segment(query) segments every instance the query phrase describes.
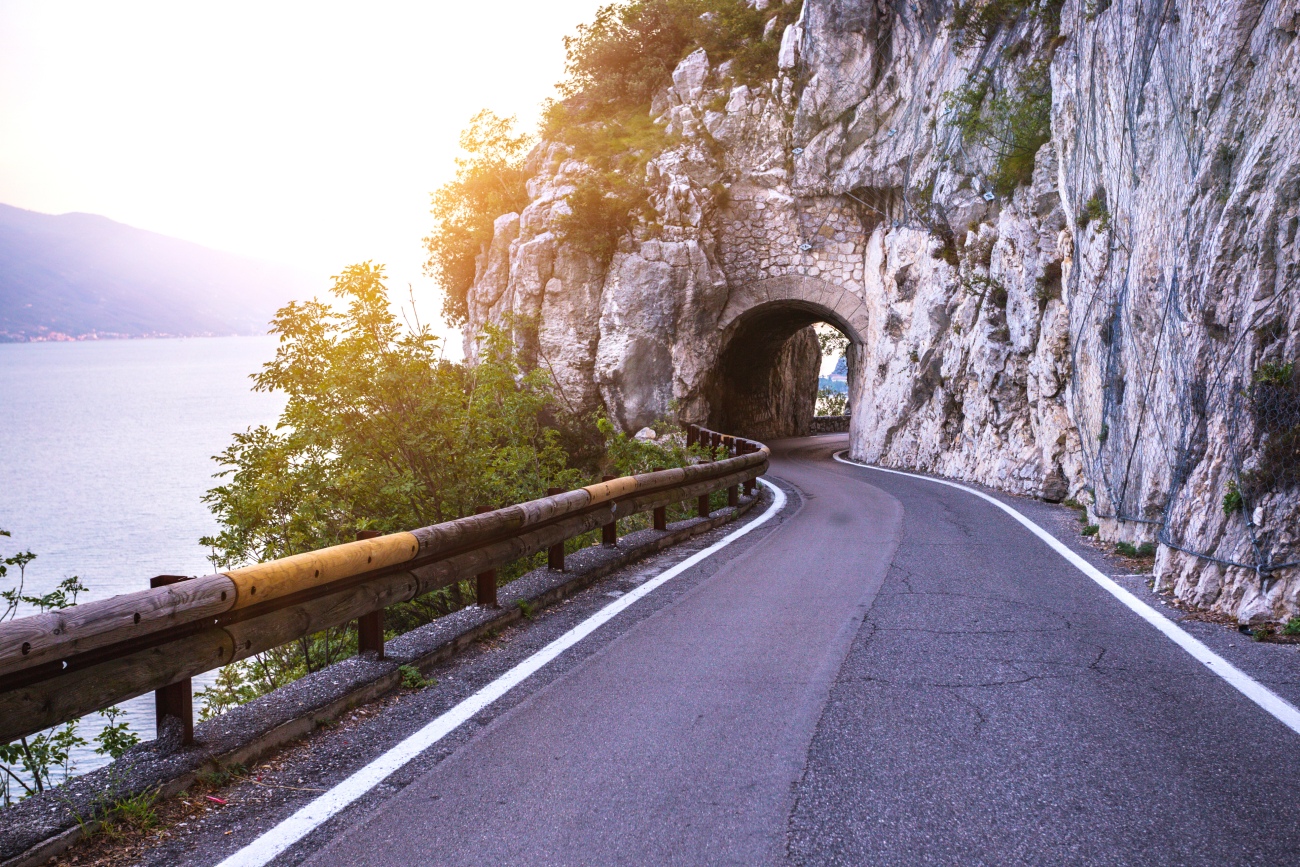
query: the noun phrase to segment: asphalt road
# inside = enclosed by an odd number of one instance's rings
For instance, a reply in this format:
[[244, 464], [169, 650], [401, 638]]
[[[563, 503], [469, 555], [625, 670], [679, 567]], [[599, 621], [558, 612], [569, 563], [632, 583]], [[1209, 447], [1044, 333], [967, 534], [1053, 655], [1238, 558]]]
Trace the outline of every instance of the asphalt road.
[[792, 514], [754, 544], [743, 546], [707, 577], [499, 715], [443, 759], [317, 845], [309, 863], [325, 865], [472, 864], [1295, 864], [1300, 863], [1300, 737], [1254, 706], [996, 508], [974, 496], [919, 480], [833, 463], [828, 456], [843, 440], [820, 438], [777, 444], [771, 474], [797, 488]]

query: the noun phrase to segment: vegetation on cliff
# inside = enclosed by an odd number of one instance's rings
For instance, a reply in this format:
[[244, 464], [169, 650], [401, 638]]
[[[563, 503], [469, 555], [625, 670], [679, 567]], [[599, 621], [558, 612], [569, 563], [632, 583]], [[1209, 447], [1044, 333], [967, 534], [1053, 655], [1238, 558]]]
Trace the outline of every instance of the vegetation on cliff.
[[[799, 3], [787, 3], [762, 12], [741, 0], [627, 0], [601, 7], [593, 21], [565, 39], [565, 78], [556, 86], [560, 97], [546, 106], [540, 132], [542, 140], [561, 144], [590, 170], [566, 198], [570, 211], [553, 228], [571, 245], [606, 265], [619, 244], [638, 224], [654, 222], [644, 178], [646, 164], [675, 142], [649, 115], [654, 95], [672, 83], [672, 70], [690, 53], [702, 47], [715, 65], [729, 61], [736, 81], [762, 81], [775, 77], [781, 32], [798, 16]], [[428, 257], [426, 270], [444, 289], [443, 317], [452, 325], [466, 322], [466, 295], [475, 278], [476, 261], [491, 240], [493, 220], [527, 205], [525, 154], [535, 139], [515, 132], [512, 122], [485, 111], [473, 119], [460, 140], [466, 155], [457, 161], [457, 177], [431, 194], [434, 228], [425, 240]]]
[[513, 118], [503, 118], [485, 109], [477, 114], [460, 136], [460, 145], [464, 154], [456, 160], [457, 171], [454, 179], [432, 193], [433, 229], [424, 240], [427, 253], [426, 270], [444, 290], [442, 315], [449, 324], [462, 325], [467, 317], [466, 295], [475, 278], [476, 259], [482, 248], [491, 241], [496, 216], [521, 209], [528, 203], [523, 159], [532, 144], [532, 138], [516, 132]]

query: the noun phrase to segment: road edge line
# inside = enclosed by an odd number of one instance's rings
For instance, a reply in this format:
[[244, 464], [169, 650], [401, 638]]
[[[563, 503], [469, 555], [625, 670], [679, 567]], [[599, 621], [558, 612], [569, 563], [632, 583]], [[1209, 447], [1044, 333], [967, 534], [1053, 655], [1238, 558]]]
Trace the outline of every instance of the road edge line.
[[968, 492], [993, 504], [1014, 518], [1080, 571], [1242, 694], [1294, 732], [1300, 735], [1300, 710], [1224, 659], [1203, 643], [1089, 563], [1053, 535], [1012, 507], [981, 491], [956, 482], [858, 462], [845, 457], [847, 449], [832, 453], [833, 460], [844, 464], [935, 483]]
[[773, 502], [763, 513], [703, 550], [697, 552], [605, 606], [409, 736], [221, 861], [216, 867], [261, 867], [271, 861], [470, 719], [623, 611], [661, 586], [765, 523], [781, 511], [788, 501], [781, 488], [762, 478], [758, 482], [773, 492]]

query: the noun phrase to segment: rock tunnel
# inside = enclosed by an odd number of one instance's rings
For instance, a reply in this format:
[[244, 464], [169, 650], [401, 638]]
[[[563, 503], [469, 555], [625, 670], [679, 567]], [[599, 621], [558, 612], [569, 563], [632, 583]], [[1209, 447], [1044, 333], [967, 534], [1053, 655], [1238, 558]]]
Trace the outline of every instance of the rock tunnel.
[[812, 325], [827, 322], [848, 338], [850, 404], [855, 406], [855, 368], [865, 329], [866, 311], [856, 294], [810, 277], [763, 281], [734, 294], [721, 319], [722, 338], [706, 391], [709, 410], [706, 422], [710, 427], [760, 439], [808, 435], [814, 414], [822, 352]]

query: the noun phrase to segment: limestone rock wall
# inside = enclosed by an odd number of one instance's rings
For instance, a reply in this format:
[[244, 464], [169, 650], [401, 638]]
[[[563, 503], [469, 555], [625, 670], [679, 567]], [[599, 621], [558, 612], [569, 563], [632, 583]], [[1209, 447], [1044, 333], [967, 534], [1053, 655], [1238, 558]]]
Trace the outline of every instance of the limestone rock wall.
[[[803, 408], [786, 399], [760, 420], [751, 397], [806, 380], [811, 357], [806, 325], [829, 320], [850, 335], [851, 452], [858, 459], [925, 470], [1050, 499], [1079, 498], [1110, 540], [1160, 542], [1156, 576], [1184, 598], [1250, 619], [1300, 612], [1300, 576], [1284, 563], [1300, 559], [1300, 500], [1295, 485], [1259, 483], [1272, 432], [1252, 414], [1255, 371], [1300, 357], [1300, 311], [1291, 294], [1300, 278], [1300, 111], [1299, 0], [1065, 0], [1059, 19], [1029, 13], [984, 35], [954, 31], [947, 1], [808, 0], [781, 42], [781, 74], [771, 82], [742, 81], [699, 51], [682, 61], [651, 113], [682, 142], [650, 162], [645, 180], [659, 218], [626, 240], [607, 267], [558, 241], [552, 225], [583, 166], [557, 144], [543, 144], [531, 157], [530, 206], [499, 220], [470, 297], [469, 339], [487, 322], [513, 322], [517, 340], [552, 371], [566, 401], [583, 410], [602, 408], [627, 431], [669, 416], [763, 428], [762, 435], [799, 434]], [[1051, 136], [1036, 155], [1031, 183], [995, 193], [996, 152], [964, 138], [947, 95], [987, 74], [994, 91], [1011, 92], [1045, 64], [1051, 73]], [[1232, 482], [1248, 488], [1246, 507], [1226, 512], [1222, 500]], [[769, 368], [744, 374], [761, 362], [737, 348], [766, 346]]]

